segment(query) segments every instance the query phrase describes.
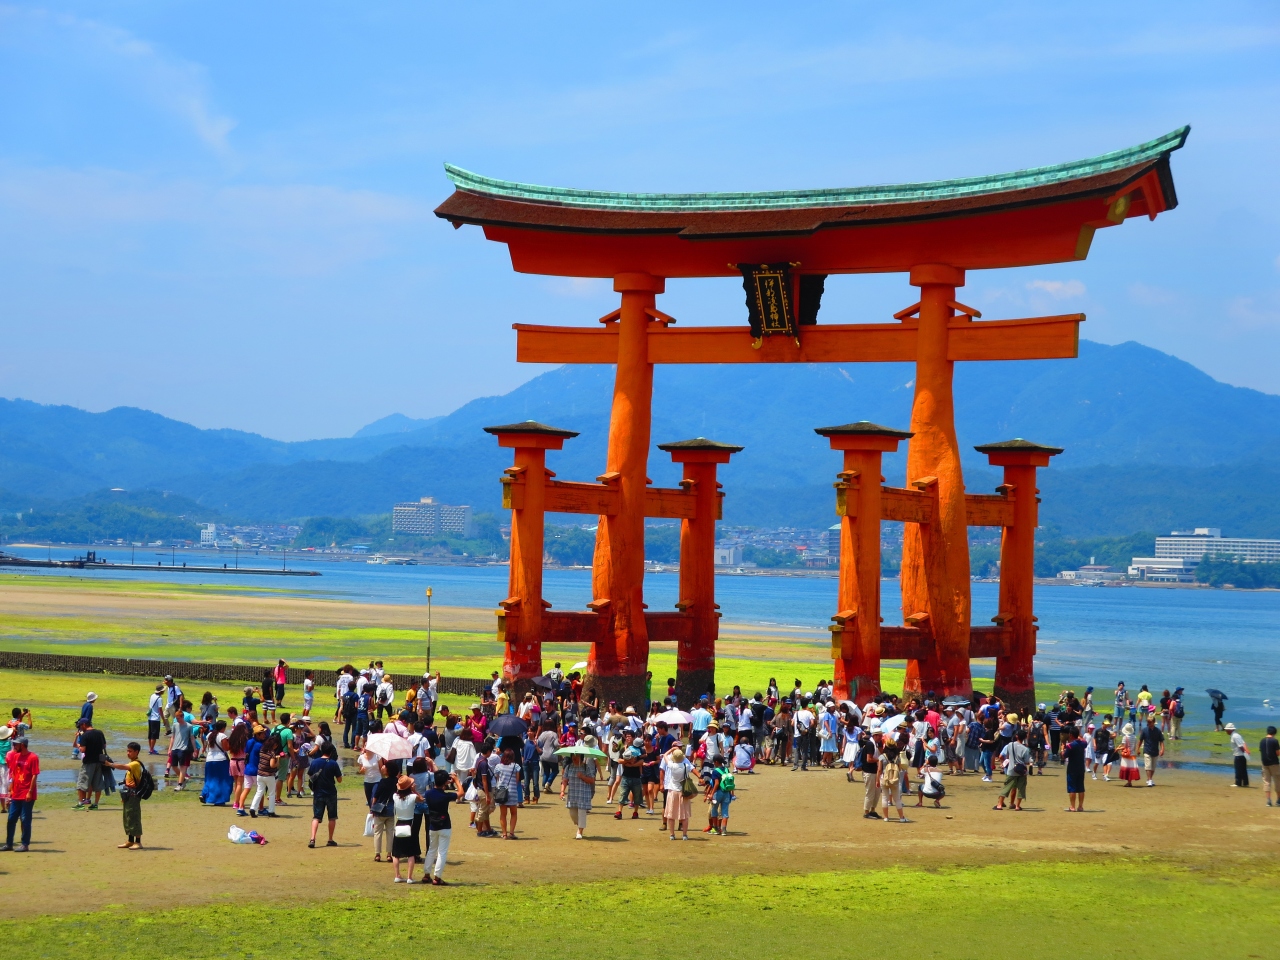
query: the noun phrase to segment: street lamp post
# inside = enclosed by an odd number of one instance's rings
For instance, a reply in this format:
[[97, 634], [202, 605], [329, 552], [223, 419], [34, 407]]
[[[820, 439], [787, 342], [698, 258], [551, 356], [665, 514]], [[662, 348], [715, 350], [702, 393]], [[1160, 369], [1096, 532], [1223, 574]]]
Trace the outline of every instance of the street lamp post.
[[433, 590], [429, 585], [426, 589], [426, 594], [428, 610], [428, 633], [427, 654], [426, 671], [430, 674], [431, 660], [432, 620], [432, 602]]

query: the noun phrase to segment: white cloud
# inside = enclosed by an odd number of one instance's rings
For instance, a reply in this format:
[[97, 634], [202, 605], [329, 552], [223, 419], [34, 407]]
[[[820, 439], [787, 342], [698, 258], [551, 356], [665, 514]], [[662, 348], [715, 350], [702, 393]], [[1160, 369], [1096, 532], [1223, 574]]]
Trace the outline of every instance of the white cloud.
[[1177, 303], [1179, 298], [1170, 291], [1140, 282], [1134, 282], [1128, 286], [1128, 292], [1130, 299], [1142, 306], [1167, 306]]
[[552, 295], [574, 299], [592, 299], [609, 294], [612, 290], [612, 282], [606, 279], [573, 277], [552, 277], [545, 281], [544, 286]]
[[1086, 294], [1085, 284], [1078, 280], [1070, 280], [1062, 281], [1037, 279], [1027, 283], [1026, 288], [1033, 292], [1037, 291], [1047, 294], [1055, 300], [1063, 300], [1080, 298]]
[[1263, 302], [1253, 297], [1237, 297], [1228, 302], [1226, 311], [1229, 318], [1233, 321], [1232, 326], [1236, 331], [1251, 332], [1273, 328], [1280, 328], [1280, 310], [1271, 305], [1275, 302], [1269, 299]]
[[0, 31], [14, 32], [23, 27], [52, 43], [42, 47], [50, 57], [65, 59], [79, 68], [94, 60], [99, 67], [127, 82], [140, 96], [179, 120], [200, 141], [220, 155], [230, 154], [228, 136], [237, 123], [216, 109], [209, 92], [205, 69], [201, 65], [167, 53], [127, 30], [99, 21], [52, 11], [2, 6], [0, 10]]

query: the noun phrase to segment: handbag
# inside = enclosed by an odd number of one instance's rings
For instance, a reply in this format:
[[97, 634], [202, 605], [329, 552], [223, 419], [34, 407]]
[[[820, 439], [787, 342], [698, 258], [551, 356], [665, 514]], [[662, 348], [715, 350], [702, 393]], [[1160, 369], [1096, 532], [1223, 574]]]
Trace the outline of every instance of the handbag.
[[699, 790], [697, 785], [694, 780], [690, 769], [681, 783], [681, 795], [683, 799], [691, 799], [697, 795]]
[[375, 816], [371, 813], [366, 816], [365, 826], [364, 829], [363, 836], [368, 837], [373, 837], [375, 834]]
[[478, 798], [479, 792], [473, 779], [467, 787], [464, 794], [464, 799], [468, 802], [475, 802]]
[[403, 838], [411, 837], [413, 834], [411, 821], [397, 821], [394, 828], [394, 837]]
[[494, 803], [500, 806], [506, 805], [509, 799], [509, 789], [503, 785], [495, 789], [493, 793]]

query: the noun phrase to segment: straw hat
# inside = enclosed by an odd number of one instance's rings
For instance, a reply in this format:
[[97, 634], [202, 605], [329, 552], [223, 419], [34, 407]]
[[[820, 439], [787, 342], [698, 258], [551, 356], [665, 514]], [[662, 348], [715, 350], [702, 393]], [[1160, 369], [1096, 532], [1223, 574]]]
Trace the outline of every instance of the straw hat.
[[685, 755], [682, 749], [678, 746], [672, 749], [670, 756], [674, 763], [680, 763], [684, 761]]
[[7, 740], [13, 735], [13, 728], [6, 726], [0, 727], [0, 741]]
[[414, 781], [410, 776], [402, 775], [397, 780], [397, 790], [410, 790], [415, 786]]
[[1229, 732], [1233, 732], [1237, 729], [1234, 723], [1229, 722], [1225, 725], [1224, 730]]

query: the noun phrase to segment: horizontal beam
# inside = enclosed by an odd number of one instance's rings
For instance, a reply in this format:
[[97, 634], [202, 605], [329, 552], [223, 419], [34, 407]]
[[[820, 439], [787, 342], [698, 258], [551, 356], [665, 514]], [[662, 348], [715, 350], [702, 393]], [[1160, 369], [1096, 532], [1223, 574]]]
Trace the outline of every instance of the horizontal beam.
[[697, 501], [695, 491], [678, 488], [658, 488], [650, 487], [645, 490], [645, 518], [695, 519]]
[[997, 626], [971, 626], [970, 631], [970, 658], [993, 658], [1007, 655], [1010, 638], [1010, 632], [1007, 627]]
[[545, 508], [547, 512], [612, 516], [617, 514], [620, 501], [620, 490], [616, 484], [609, 484], [563, 481], [550, 481], [545, 488]]
[[1014, 502], [1008, 498], [1000, 495], [985, 495], [965, 494], [966, 520], [968, 526], [994, 526], [1005, 527], [1014, 525]]
[[[607, 640], [611, 619], [606, 612], [576, 611], [559, 611], [545, 610], [541, 618], [542, 632], [541, 643], [559, 643], [588, 644]], [[692, 639], [695, 620], [691, 615], [678, 612], [645, 612], [645, 620], [650, 642], [680, 642]], [[503, 642], [515, 639], [508, 634], [512, 625], [507, 618], [519, 619], [500, 610], [499, 614], [498, 641]]]
[[[916, 360], [916, 322], [879, 324], [814, 325], [801, 328], [799, 344], [784, 336], [766, 337], [755, 349], [749, 327], [669, 327], [654, 322], [648, 332], [648, 360], [654, 363], [907, 362]], [[1083, 314], [1012, 320], [972, 321], [960, 316], [950, 321], [949, 360], [998, 360], [1072, 358], [1078, 354], [1078, 330]], [[599, 328], [515, 324], [518, 362], [616, 364], [619, 334], [615, 323]]]
[[881, 519], [894, 521], [926, 524], [932, 521], [934, 505], [937, 498], [924, 491], [890, 487], [881, 487]]

